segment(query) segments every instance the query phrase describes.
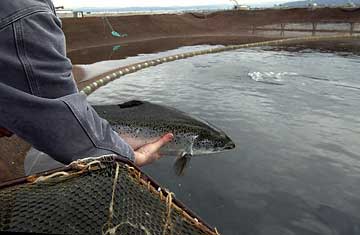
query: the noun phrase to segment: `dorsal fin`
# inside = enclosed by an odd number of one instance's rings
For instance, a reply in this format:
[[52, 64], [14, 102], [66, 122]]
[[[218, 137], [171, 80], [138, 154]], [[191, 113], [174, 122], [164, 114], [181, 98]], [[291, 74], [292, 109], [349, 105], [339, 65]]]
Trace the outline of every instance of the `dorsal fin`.
[[120, 108], [129, 108], [138, 106], [144, 104], [144, 102], [142, 101], [136, 100], [132, 100], [118, 105]]

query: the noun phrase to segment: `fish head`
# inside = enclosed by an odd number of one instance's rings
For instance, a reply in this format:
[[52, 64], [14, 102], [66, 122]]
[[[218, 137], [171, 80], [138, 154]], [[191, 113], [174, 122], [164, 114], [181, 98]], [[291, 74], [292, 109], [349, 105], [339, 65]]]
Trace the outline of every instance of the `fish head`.
[[181, 154], [176, 160], [174, 166], [175, 173], [179, 176], [184, 175], [184, 171], [188, 165], [190, 160], [193, 155], [198, 155], [216, 153], [226, 151], [235, 148], [235, 145], [231, 138], [222, 131], [212, 126], [207, 123], [203, 125], [194, 132], [186, 138], [189, 141], [183, 141], [183, 143], [188, 143]]
[[195, 154], [200, 154], [215, 153], [230, 150], [235, 148], [235, 144], [229, 136], [227, 135], [221, 130], [211, 124], [207, 122], [206, 121], [206, 126], [199, 131], [197, 131], [197, 134], [194, 139], [193, 146], [193, 150]]
[[194, 140], [193, 149], [194, 152], [200, 154], [213, 153], [220, 152], [233, 149], [235, 148], [235, 143], [225, 134], [221, 135], [211, 135], [213, 136], [205, 135], [198, 135], [196, 139]]

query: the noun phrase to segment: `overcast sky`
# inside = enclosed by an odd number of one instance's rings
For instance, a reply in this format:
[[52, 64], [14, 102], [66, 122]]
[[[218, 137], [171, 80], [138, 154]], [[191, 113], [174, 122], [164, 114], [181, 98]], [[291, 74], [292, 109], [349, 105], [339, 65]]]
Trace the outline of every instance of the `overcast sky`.
[[[159, 0], [52, 0], [56, 6], [65, 6], [66, 8], [87, 7], [131, 7], [135, 6], [139, 7], [148, 6], [181, 6], [202, 5], [225, 4], [233, 5], [230, 0], [183, 0], [179, 1]], [[253, 4], [266, 3], [274, 3], [274, 2], [278, 3], [292, 1], [290, 0], [238, 0], [239, 4], [249, 5]]]

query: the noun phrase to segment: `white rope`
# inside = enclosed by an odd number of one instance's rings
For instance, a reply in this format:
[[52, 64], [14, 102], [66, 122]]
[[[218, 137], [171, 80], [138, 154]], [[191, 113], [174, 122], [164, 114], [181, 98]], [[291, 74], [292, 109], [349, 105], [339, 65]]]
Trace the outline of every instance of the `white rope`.
[[172, 230], [171, 217], [171, 213], [173, 197], [173, 193], [172, 192], [168, 192], [168, 194], [166, 198], [167, 210], [166, 216], [166, 220], [163, 231], [162, 235], [167, 235], [166, 232], [169, 229], [171, 232], [172, 235]]
[[37, 178], [34, 182], [35, 183], [43, 182], [53, 178], [63, 176], [63, 177], [71, 175], [69, 173], [65, 172], [56, 172], [52, 174], [47, 176], [41, 176]]
[[132, 222], [127, 221], [125, 222], [123, 222], [119, 224], [114, 227], [109, 229], [104, 233], [103, 234], [103, 235], [107, 235], [108, 234], [112, 235], [116, 234], [117, 229], [122, 226], [127, 225], [128, 225], [136, 229], [140, 229], [145, 232], [146, 235], [151, 235], [151, 234], [148, 230], [147, 228], [142, 225], [137, 225], [130, 223]]
[[103, 227], [107, 226], [108, 227], [106, 231], [102, 231], [102, 234], [105, 235], [109, 234], [110, 235], [115, 235], [118, 228], [125, 225], [128, 225], [136, 229], [140, 229], [145, 232], [146, 235], [151, 235], [151, 233], [142, 225], [132, 224], [132, 223], [128, 221], [122, 222], [119, 224], [115, 226], [113, 226], [112, 221], [114, 214], [114, 208], [115, 195], [116, 187], [118, 182], [119, 174], [119, 163], [116, 163], [116, 168], [114, 180], [112, 190], [112, 196], [109, 208], [109, 217], [107, 223], [105, 223]]
[[106, 225], [110, 228], [108, 228], [105, 233], [103, 231], [103, 234], [110, 234], [115, 234], [116, 230], [116, 226], [112, 228], [110, 227], [114, 224], [112, 224], [113, 214], [113, 208], [114, 204], [115, 196], [116, 187], [119, 175], [119, 163], [116, 162], [116, 168], [114, 180], [112, 190], [112, 195], [110, 204], [109, 209], [109, 215], [108, 222], [105, 224], [103, 225], [106, 226]]
[[[87, 158], [76, 160], [68, 165], [76, 169], [81, 170], [80, 172], [70, 173], [62, 171], [60, 172], [56, 172], [52, 174], [45, 176], [40, 176], [32, 183], [37, 183], [46, 181], [50, 179], [52, 179], [56, 177], [68, 177], [75, 174], [82, 173], [82, 172], [84, 169], [91, 170], [92, 166], [97, 165], [98, 165], [101, 167], [102, 167], [102, 163], [100, 160], [102, 160], [104, 157], [115, 156], [117, 155], [106, 155], [102, 156], [94, 158]], [[100, 159], [99, 160], [95, 160], [98, 159]], [[91, 162], [86, 162], [89, 161]]]

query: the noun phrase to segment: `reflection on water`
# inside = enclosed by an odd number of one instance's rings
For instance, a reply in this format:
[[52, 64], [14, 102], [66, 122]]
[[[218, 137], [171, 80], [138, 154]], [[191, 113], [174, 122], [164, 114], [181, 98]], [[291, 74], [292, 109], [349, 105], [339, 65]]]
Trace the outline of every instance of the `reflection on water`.
[[89, 101], [94, 104], [113, 104], [133, 99], [147, 100], [172, 106], [210, 121], [223, 129], [235, 142], [237, 146], [236, 150], [218, 154], [194, 158], [184, 177], [176, 177], [171, 170], [174, 157], [166, 158], [144, 169], [210, 223], [216, 226], [223, 234], [276, 235], [282, 234], [291, 235], [338, 234], [351, 235], [360, 234], [360, 111], [359, 107], [360, 97], [360, 73], [358, 68], [360, 57], [354, 55], [346, 57], [331, 53], [248, 50], [240, 50], [217, 54], [205, 55], [163, 64], [128, 75], [100, 89], [89, 97]]
[[129, 50], [128, 45], [125, 43], [120, 43], [122, 44], [118, 44], [107, 46], [102, 46], [83, 49], [69, 52], [67, 55], [72, 61], [72, 63], [77, 64], [90, 64], [98, 61], [111, 60], [123, 59], [127, 57]]

